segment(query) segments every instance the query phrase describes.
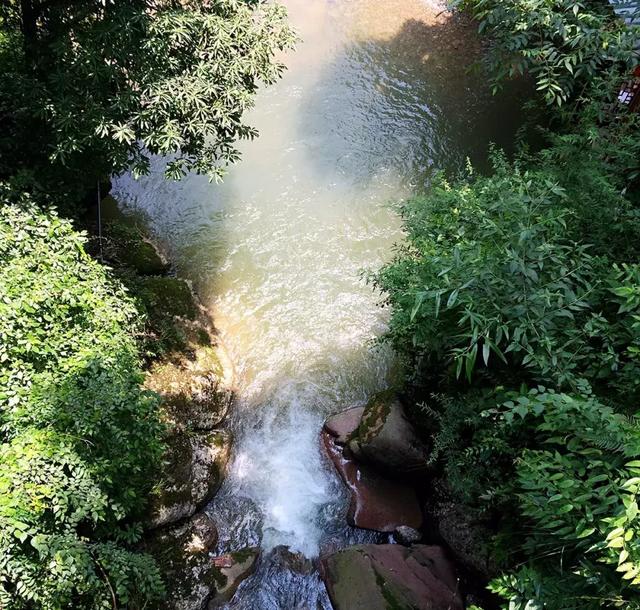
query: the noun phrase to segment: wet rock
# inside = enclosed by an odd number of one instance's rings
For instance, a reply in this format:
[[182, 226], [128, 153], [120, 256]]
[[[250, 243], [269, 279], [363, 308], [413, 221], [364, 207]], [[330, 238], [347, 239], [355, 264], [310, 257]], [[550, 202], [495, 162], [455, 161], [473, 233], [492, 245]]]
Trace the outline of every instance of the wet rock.
[[417, 530], [407, 526], [399, 526], [394, 532], [394, 539], [400, 544], [406, 546], [410, 546], [419, 542], [422, 538], [422, 534]]
[[217, 582], [215, 595], [211, 599], [208, 606], [209, 610], [213, 610], [218, 607], [231, 600], [242, 581], [250, 576], [255, 571], [259, 554], [259, 550], [254, 547], [245, 549], [215, 558], [211, 561], [215, 569]]
[[155, 363], [146, 375], [145, 386], [163, 397], [163, 415], [171, 427], [201, 431], [209, 431], [219, 425], [226, 416], [233, 399], [232, 391], [224, 386], [222, 366], [215, 348], [209, 345], [194, 347], [190, 357], [183, 357], [170, 361]]
[[101, 219], [103, 223], [118, 221], [125, 221], [125, 216], [121, 211], [115, 198], [108, 194], [100, 201], [100, 207]]
[[419, 475], [427, 472], [428, 453], [413, 427], [406, 417], [401, 403], [392, 392], [384, 392], [373, 398], [364, 410], [357, 431], [349, 442], [349, 448], [358, 459], [365, 461], [393, 475]]
[[415, 491], [412, 487], [406, 484], [386, 478], [368, 465], [358, 463], [345, 454], [332, 435], [325, 431], [321, 435], [327, 453], [351, 493], [351, 499], [347, 519], [350, 524], [357, 527], [385, 532], [392, 532], [403, 525], [418, 529], [422, 524], [422, 514]]
[[218, 539], [218, 534], [214, 523], [206, 513], [197, 513], [189, 522], [189, 526], [187, 529], [187, 537], [185, 541], [184, 547], [187, 552], [193, 554], [206, 552], [214, 547]]
[[132, 268], [141, 275], [161, 275], [165, 273], [169, 270], [169, 266], [162, 258], [153, 245], [149, 242], [140, 238], [126, 241], [119, 250], [118, 257], [122, 264]]
[[196, 318], [198, 312], [194, 298], [189, 285], [185, 280], [172, 277], [140, 277], [137, 295], [141, 299], [146, 310], [153, 316], [159, 318], [163, 317], [180, 316], [192, 320]]
[[[123, 213], [120, 209], [117, 202], [112, 196], [108, 195], [102, 199], [100, 208], [102, 225], [102, 239], [98, 250], [103, 258], [116, 267], [127, 267], [141, 275], [164, 275], [169, 270], [169, 266], [155, 247], [146, 237], [146, 232], [141, 218], [134, 213]], [[90, 215], [89, 222], [97, 232], [97, 209], [94, 209]]]
[[164, 478], [151, 498], [149, 526], [155, 528], [179, 521], [190, 516], [211, 499], [220, 486], [229, 459], [231, 440], [229, 433], [219, 431], [197, 434], [178, 433], [169, 437]]
[[270, 561], [279, 568], [303, 575], [308, 575], [315, 572], [316, 566], [313, 561], [306, 557], [303, 553], [291, 551], [289, 547], [283, 545], [279, 545], [272, 550], [269, 556]]
[[347, 443], [350, 437], [359, 426], [362, 415], [364, 411], [364, 407], [355, 407], [337, 414], [327, 419], [324, 426], [325, 430], [335, 438], [338, 444], [343, 445]]
[[155, 531], [147, 540], [146, 550], [152, 554], [157, 561], [165, 582], [167, 597], [158, 605], [157, 610], [204, 610], [215, 588], [218, 574], [208, 555], [209, 551], [215, 546], [217, 539], [217, 532], [213, 521], [205, 513], [199, 513], [180, 526]]
[[323, 560], [323, 575], [334, 610], [392, 610], [409, 608], [413, 610], [463, 610], [463, 604], [458, 591], [458, 581], [452, 565], [446, 558], [441, 547], [418, 545], [408, 548], [398, 545], [357, 545], [342, 550]]

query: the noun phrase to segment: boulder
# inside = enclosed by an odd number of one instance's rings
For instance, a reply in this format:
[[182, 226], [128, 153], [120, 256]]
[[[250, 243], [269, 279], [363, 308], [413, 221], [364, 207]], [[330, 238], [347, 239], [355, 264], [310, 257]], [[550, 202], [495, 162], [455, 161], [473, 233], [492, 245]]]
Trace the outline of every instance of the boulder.
[[190, 287], [186, 281], [175, 277], [168, 277], [152, 276], [139, 278], [137, 291], [137, 295], [142, 302], [148, 314], [154, 318], [160, 319], [178, 316], [191, 320], [195, 319], [198, 313], [197, 305]]
[[[119, 221], [124, 221], [125, 218], [115, 198], [108, 194], [103, 197], [100, 203], [100, 207], [101, 219], [103, 223]], [[97, 205], [93, 211], [92, 219], [97, 215]]]
[[321, 435], [325, 449], [351, 494], [351, 499], [347, 519], [348, 523], [357, 527], [385, 532], [392, 532], [400, 526], [407, 526], [416, 529], [422, 526], [422, 513], [415, 490], [407, 484], [387, 478], [366, 464], [361, 464], [352, 459], [337, 443], [335, 437], [325, 430]]
[[242, 581], [249, 577], [255, 570], [259, 554], [259, 550], [253, 546], [245, 549], [227, 554], [213, 559], [212, 562], [215, 568], [217, 581], [216, 592], [209, 602], [208, 609], [213, 610], [217, 608], [231, 600]]
[[428, 471], [427, 463], [428, 453], [413, 427], [406, 417], [401, 403], [392, 392], [384, 392], [373, 398], [365, 408], [356, 433], [352, 435], [348, 446], [356, 457], [371, 464], [392, 475], [412, 476], [424, 474]]
[[132, 268], [140, 275], [163, 275], [169, 270], [169, 266], [162, 258], [152, 243], [140, 237], [121, 243], [117, 253], [117, 258], [122, 265]]
[[208, 554], [217, 542], [217, 532], [213, 521], [204, 513], [199, 513], [179, 526], [171, 528], [154, 531], [147, 541], [146, 550], [154, 556], [162, 573], [166, 589], [166, 598], [157, 605], [157, 610], [204, 610], [210, 597], [215, 590], [218, 574]]
[[355, 407], [339, 413], [327, 419], [324, 425], [325, 430], [334, 437], [337, 443], [344, 446], [348, 441], [350, 437], [357, 429], [360, 423], [361, 418], [364, 411], [364, 407]]
[[312, 574], [317, 571], [317, 566], [315, 562], [307, 557], [301, 552], [292, 551], [288, 546], [282, 545], [277, 545], [271, 552], [268, 558], [270, 562], [281, 570], [285, 570], [293, 573], [307, 576]]
[[206, 552], [215, 547], [218, 539], [218, 533], [214, 523], [210, 517], [205, 513], [198, 513], [191, 518], [186, 529], [186, 536], [184, 542], [185, 551], [191, 554], [202, 553]]
[[[139, 215], [129, 212], [122, 212], [116, 200], [112, 196], [108, 195], [101, 200], [102, 242], [100, 252], [106, 260], [118, 267], [127, 267], [142, 275], [162, 275], [168, 272], [169, 266], [153, 244], [146, 237], [145, 221]], [[88, 220], [95, 227], [93, 231], [97, 233], [97, 210], [94, 206]]]
[[233, 392], [224, 385], [222, 368], [216, 348], [210, 345], [196, 346], [189, 355], [167, 361], [155, 363], [147, 373], [145, 381], [146, 387], [162, 396], [163, 415], [172, 428], [201, 431], [210, 431], [221, 423], [227, 414], [233, 399]]
[[399, 526], [394, 532], [394, 539], [400, 544], [407, 546], [420, 542], [422, 538], [422, 534], [417, 530], [407, 526]]
[[149, 526], [155, 528], [180, 521], [189, 517], [210, 500], [221, 485], [230, 454], [231, 439], [228, 433], [220, 431], [199, 434], [177, 433], [168, 438], [164, 477], [158, 488], [151, 496]]
[[440, 547], [419, 545], [408, 548], [402, 545], [357, 545], [343, 549], [323, 560], [323, 576], [334, 610], [389, 610], [393, 609], [422, 610], [463, 610], [463, 604], [458, 589], [458, 581], [452, 565], [447, 559]]

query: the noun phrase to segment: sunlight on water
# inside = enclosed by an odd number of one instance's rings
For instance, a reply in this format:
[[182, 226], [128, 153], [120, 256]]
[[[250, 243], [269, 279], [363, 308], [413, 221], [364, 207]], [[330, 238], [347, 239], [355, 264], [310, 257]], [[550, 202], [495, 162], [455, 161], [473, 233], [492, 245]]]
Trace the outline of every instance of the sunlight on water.
[[[389, 383], [393, 363], [388, 349], [374, 348], [373, 341], [385, 331], [386, 313], [377, 303], [380, 297], [362, 280], [361, 271], [376, 269], [392, 255], [393, 244], [401, 240], [400, 222], [390, 202], [396, 202], [425, 186], [435, 168], [462, 169], [467, 156], [483, 160], [490, 140], [506, 141], [513, 135], [514, 114], [490, 99], [479, 78], [466, 74], [480, 50], [469, 25], [442, 12], [442, 3], [432, 0], [287, 0], [291, 19], [304, 41], [285, 59], [289, 69], [280, 83], [261, 92], [248, 120], [260, 130], [259, 140], [242, 143], [243, 158], [220, 186], [193, 175], [178, 185], [165, 182], [157, 172], [137, 183], [124, 176], [116, 186], [118, 198], [148, 213], [153, 230], [169, 251], [181, 275], [190, 278], [213, 313], [223, 341], [236, 367], [239, 398], [229, 425], [236, 435], [235, 454], [227, 481], [209, 509], [219, 524], [222, 551], [259, 543], [266, 552], [280, 544], [313, 558], [321, 551], [372, 535], [356, 532], [345, 526], [346, 497], [319, 448], [318, 435], [325, 416], [362, 403]], [[244, 583], [230, 608], [326, 608], [326, 597], [316, 574], [298, 578], [296, 587], [286, 586], [293, 575], [265, 559], [255, 576]]]

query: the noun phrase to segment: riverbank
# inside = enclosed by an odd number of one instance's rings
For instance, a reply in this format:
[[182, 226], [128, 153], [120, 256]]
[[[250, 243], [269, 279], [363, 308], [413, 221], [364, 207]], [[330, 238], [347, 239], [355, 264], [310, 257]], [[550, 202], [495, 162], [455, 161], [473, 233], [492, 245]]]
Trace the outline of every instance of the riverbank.
[[232, 435], [225, 427], [225, 421], [233, 402], [233, 366], [220, 341], [212, 319], [187, 281], [175, 276], [165, 256], [149, 236], [145, 220], [141, 215], [123, 212], [114, 198], [108, 195], [101, 200], [99, 224], [97, 207], [88, 212], [86, 223], [92, 234], [88, 250], [111, 269], [127, 287], [145, 320], [142, 336], [138, 338], [145, 354], [144, 387], [160, 397], [160, 417], [165, 429], [164, 439], [165, 450], [159, 469], [159, 476], [150, 496], [145, 534], [141, 548], [155, 558], [165, 583], [166, 596], [159, 607], [192, 610], [219, 603], [231, 597], [246, 570], [233, 567], [245, 565], [253, 550], [216, 559], [210, 556], [218, 540], [215, 522], [204, 510], [222, 484], [231, 452]]

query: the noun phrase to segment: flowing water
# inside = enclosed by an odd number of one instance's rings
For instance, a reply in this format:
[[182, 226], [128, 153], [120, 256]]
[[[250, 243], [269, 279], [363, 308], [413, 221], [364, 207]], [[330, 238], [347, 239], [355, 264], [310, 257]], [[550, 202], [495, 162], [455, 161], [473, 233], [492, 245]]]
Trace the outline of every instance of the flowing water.
[[402, 236], [394, 203], [425, 187], [435, 169], [462, 170], [467, 157], [484, 166], [489, 142], [510, 143], [519, 118], [514, 106], [490, 97], [482, 77], [469, 70], [482, 53], [471, 25], [444, 12], [440, 2], [425, 0], [286, 0], [292, 22], [303, 42], [284, 59], [289, 69], [279, 84], [261, 91], [248, 120], [261, 131], [258, 141], [241, 143], [243, 157], [220, 186], [194, 175], [177, 184], [165, 182], [157, 171], [137, 182], [123, 176], [116, 185], [117, 196], [128, 205], [146, 211], [155, 234], [167, 247], [180, 275], [191, 279], [212, 314], [236, 370], [238, 400], [228, 424], [237, 437], [230, 471], [221, 491], [208, 509], [220, 528], [220, 553], [254, 544], [263, 548], [257, 573], [242, 584], [229, 608], [251, 610], [330, 608], [316, 569], [300, 560], [295, 567], [273, 548], [283, 544], [307, 558], [357, 541], [377, 540], [376, 535], [347, 527], [345, 521], [347, 497], [319, 446], [319, 431], [326, 416], [365, 402], [375, 392], [385, 388], [393, 378], [393, 356], [374, 342], [385, 329], [387, 313], [361, 274], [387, 261]]

